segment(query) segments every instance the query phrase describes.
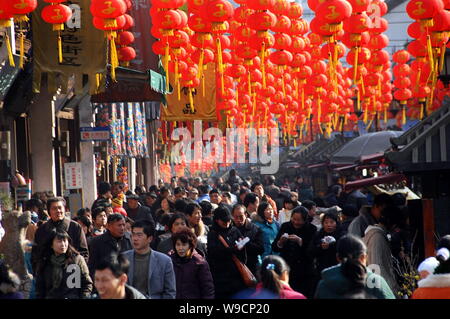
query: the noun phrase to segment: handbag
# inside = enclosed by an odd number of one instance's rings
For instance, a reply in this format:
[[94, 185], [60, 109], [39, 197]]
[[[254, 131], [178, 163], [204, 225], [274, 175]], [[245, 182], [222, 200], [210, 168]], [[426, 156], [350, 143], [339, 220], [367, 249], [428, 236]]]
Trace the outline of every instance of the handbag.
[[[244, 282], [247, 287], [255, 287], [257, 283], [257, 280], [253, 273], [249, 270], [247, 266], [239, 260], [235, 254], [232, 254], [232, 259], [242, 278]], [[228, 244], [225, 240], [221, 235], [218, 235], [218, 237], [221, 242], [226, 248], [230, 248]]]

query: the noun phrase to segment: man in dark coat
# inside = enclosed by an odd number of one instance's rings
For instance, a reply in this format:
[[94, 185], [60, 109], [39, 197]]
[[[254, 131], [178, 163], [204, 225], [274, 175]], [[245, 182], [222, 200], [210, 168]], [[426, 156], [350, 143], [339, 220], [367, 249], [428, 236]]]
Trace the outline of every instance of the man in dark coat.
[[244, 238], [248, 237], [250, 241], [245, 245], [245, 249], [247, 254], [246, 266], [252, 271], [252, 273], [256, 275], [257, 269], [258, 260], [258, 256], [264, 254], [263, 234], [260, 228], [254, 224], [247, 218], [246, 213], [245, 206], [238, 204], [233, 207], [232, 215], [233, 221], [234, 226], [239, 230]]
[[287, 262], [290, 267], [289, 284], [295, 290], [304, 294], [308, 298], [312, 298], [314, 291], [313, 283], [310, 279], [314, 273], [313, 260], [308, 253], [309, 246], [317, 230], [316, 227], [308, 222], [308, 210], [304, 207], [300, 206], [295, 208], [292, 212], [290, 221], [282, 224], [277, 236], [273, 242], [272, 246], [273, 252], [279, 252], [281, 257]]
[[[238, 229], [231, 225], [231, 214], [224, 206], [220, 206], [214, 211], [213, 224], [210, 230], [207, 237], [208, 256], [207, 260], [213, 277], [216, 299], [228, 299], [237, 293], [245, 289], [246, 287], [237, 268], [232, 259], [232, 254], [236, 255], [241, 262], [245, 262], [244, 250], [237, 249], [235, 241], [240, 239], [242, 235]], [[227, 243], [229, 247], [227, 249], [219, 238], [219, 234]]]
[[146, 220], [150, 221], [153, 225], [155, 225], [154, 218], [152, 211], [149, 207], [140, 204], [139, 201], [139, 196], [136, 194], [131, 194], [127, 196], [127, 203], [126, 208], [127, 216], [133, 220], [133, 221], [142, 220]]
[[36, 232], [34, 240], [34, 244], [32, 250], [31, 258], [33, 270], [35, 270], [38, 262], [42, 256], [42, 251], [52, 232], [56, 230], [61, 230], [67, 232], [71, 239], [71, 244], [85, 259], [87, 263], [89, 255], [87, 241], [84, 233], [81, 227], [77, 222], [73, 221], [65, 215], [65, 207], [66, 203], [64, 198], [60, 197], [56, 197], [47, 199], [47, 210], [50, 216], [50, 219], [39, 227]]
[[106, 225], [107, 230], [104, 234], [93, 238], [89, 243], [90, 258], [88, 264], [91, 276], [93, 278], [96, 267], [102, 260], [110, 258], [114, 254], [119, 254], [132, 249], [131, 239], [126, 234], [126, 226], [125, 217], [117, 212], [108, 216], [107, 227]]

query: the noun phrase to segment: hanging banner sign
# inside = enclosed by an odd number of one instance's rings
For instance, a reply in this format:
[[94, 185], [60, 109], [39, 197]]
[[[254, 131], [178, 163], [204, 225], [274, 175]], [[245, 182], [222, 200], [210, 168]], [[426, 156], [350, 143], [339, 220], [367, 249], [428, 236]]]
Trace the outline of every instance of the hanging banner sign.
[[82, 169], [81, 162], [74, 162], [70, 163], [65, 163], [64, 165], [65, 177], [65, 181], [66, 189], [81, 189], [82, 187]]

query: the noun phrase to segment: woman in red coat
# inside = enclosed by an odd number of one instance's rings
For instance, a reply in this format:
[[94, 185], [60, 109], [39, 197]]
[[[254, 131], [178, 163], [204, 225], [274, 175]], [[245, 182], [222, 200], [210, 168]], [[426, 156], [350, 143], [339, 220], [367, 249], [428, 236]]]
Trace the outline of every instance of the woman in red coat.
[[256, 291], [252, 298], [257, 298], [263, 296], [267, 299], [269, 295], [273, 295], [274, 298], [285, 299], [307, 299], [304, 295], [292, 289], [289, 285], [289, 267], [282, 257], [274, 255], [269, 255], [264, 258], [260, 269], [261, 281], [256, 287]]

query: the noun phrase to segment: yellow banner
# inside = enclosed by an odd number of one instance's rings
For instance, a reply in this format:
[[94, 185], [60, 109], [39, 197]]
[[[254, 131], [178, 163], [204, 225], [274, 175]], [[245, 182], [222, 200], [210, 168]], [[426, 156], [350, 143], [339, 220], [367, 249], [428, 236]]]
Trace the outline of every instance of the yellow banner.
[[180, 87], [180, 99], [178, 99], [178, 88], [175, 82], [175, 74], [170, 72], [169, 77], [170, 84], [173, 89], [173, 94], [166, 94], [167, 107], [161, 106], [161, 120], [168, 121], [191, 121], [196, 120], [217, 121], [216, 112], [216, 81], [215, 76], [214, 63], [209, 63], [207, 66], [207, 70], [203, 72], [204, 76], [204, 86], [201, 78], [199, 87], [194, 88], [192, 93], [193, 107], [193, 112], [191, 106], [189, 92], [188, 88]]

